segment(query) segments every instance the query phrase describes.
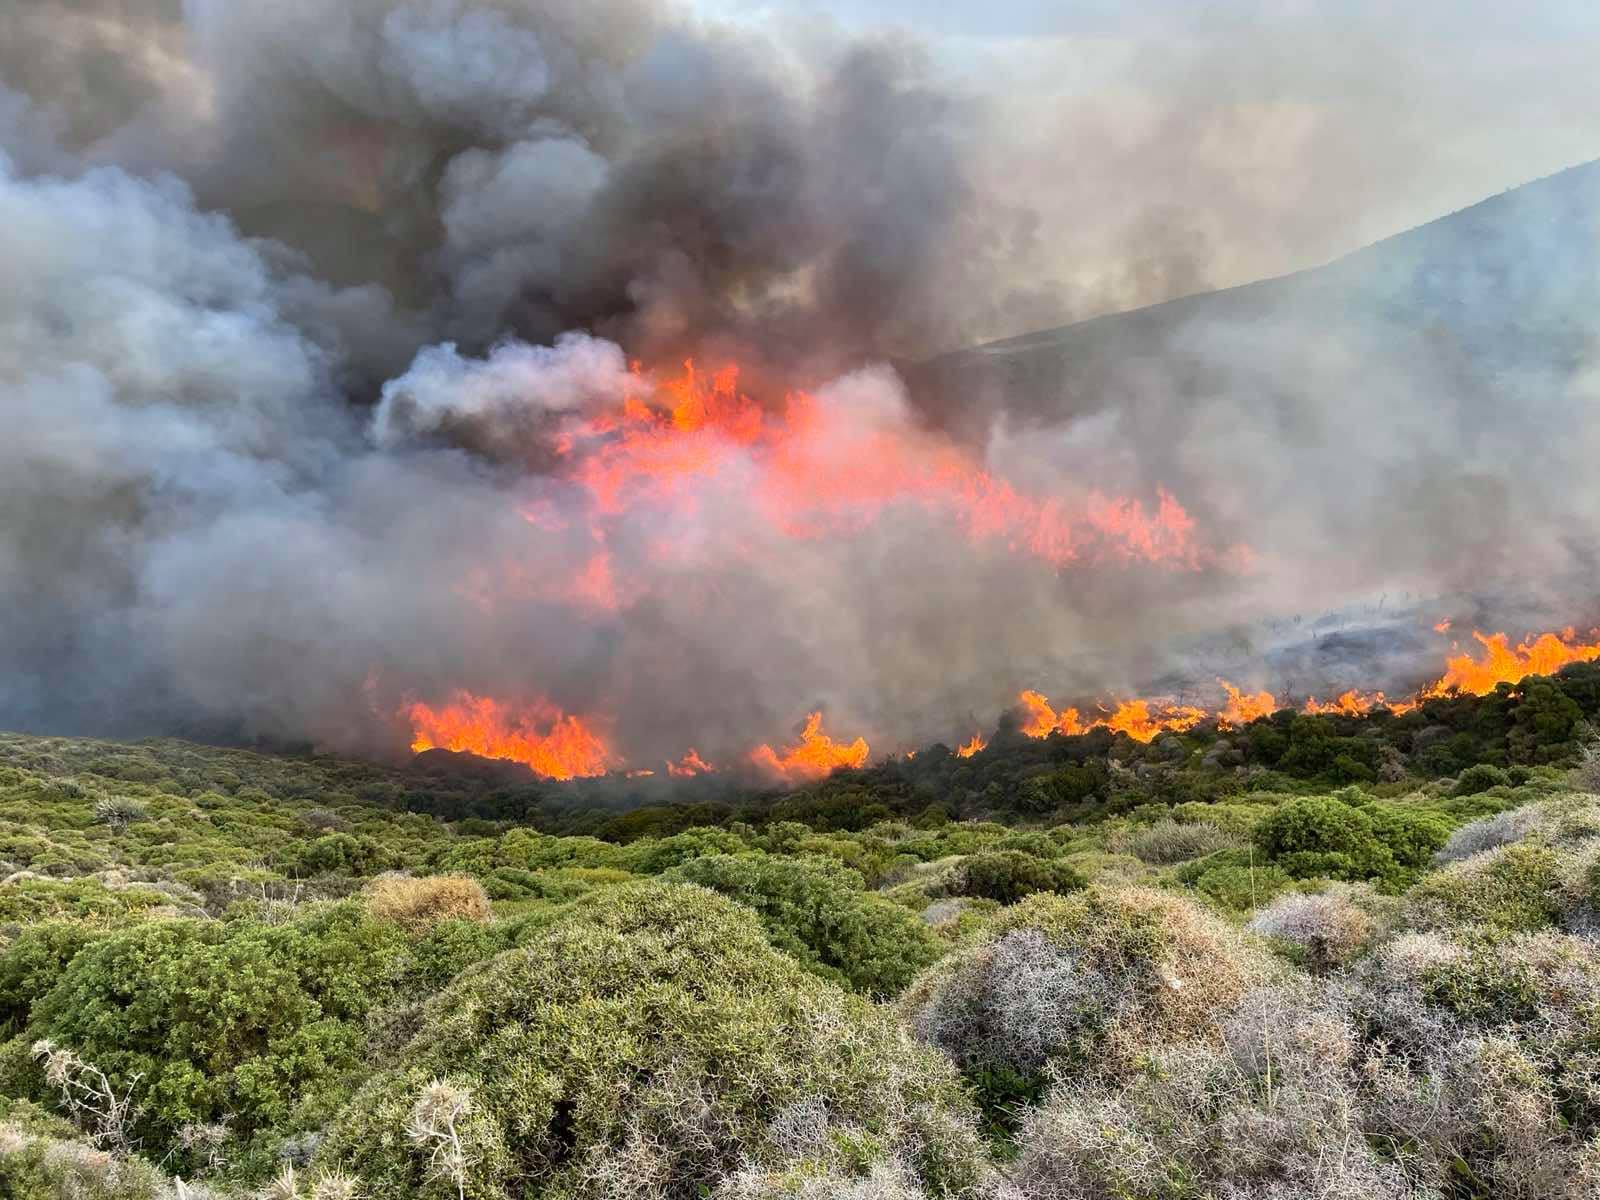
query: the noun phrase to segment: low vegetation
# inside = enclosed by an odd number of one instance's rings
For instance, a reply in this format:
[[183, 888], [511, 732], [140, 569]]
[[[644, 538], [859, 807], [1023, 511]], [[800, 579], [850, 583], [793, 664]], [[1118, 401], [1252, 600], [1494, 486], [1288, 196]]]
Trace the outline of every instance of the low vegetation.
[[486, 765], [429, 757], [410, 769], [156, 741], [130, 744], [0, 734], [0, 1194], [31, 1200], [511, 1198], [1124, 1200], [1593, 1197], [1600, 1189], [1600, 805], [1588, 723], [1600, 710], [1600, 672], [1588, 665], [1482, 697], [1439, 698], [1410, 713], [1320, 717], [1281, 712], [1238, 730], [1202, 728], [1145, 745], [1105, 732], [1033, 740], [1006, 729], [966, 760], [937, 748], [788, 793], [748, 793], [723, 780], [689, 793], [636, 792], [625, 782], [557, 788]]

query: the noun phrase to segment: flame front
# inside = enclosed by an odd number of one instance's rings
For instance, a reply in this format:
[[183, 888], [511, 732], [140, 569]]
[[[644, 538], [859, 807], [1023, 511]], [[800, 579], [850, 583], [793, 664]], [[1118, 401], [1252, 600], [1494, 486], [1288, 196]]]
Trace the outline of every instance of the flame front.
[[1253, 694], [1246, 694], [1230, 682], [1219, 678], [1218, 682], [1228, 696], [1228, 701], [1217, 715], [1219, 724], [1232, 728], [1240, 727], [1276, 711], [1279, 705], [1272, 693], [1264, 690]]
[[961, 745], [956, 752], [957, 756], [961, 758], [970, 758], [985, 749], [988, 741], [979, 733], [975, 733], [971, 739]]
[[837, 742], [822, 730], [822, 713], [818, 711], [807, 716], [799, 742], [788, 747], [780, 754], [768, 744], [763, 744], [750, 754], [750, 760], [758, 766], [785, 780], [813, 780], [823, 778], [839, 767], [858, 767], [864, 765], [869, 753], [868, 743], [860, 736], [850, 743]]
[[518, 711], [493, 699], [458, 690], [451, 702], [437, 709], [416, 701], [406, 710], [413, 727], [412, 751], [419, 753], [431, 749], [442, 749], [523, 763], [545, 778], [560, 780], [603, 775], [615, 764], [604, 739], [582, 720], [541, 699]]
[[[1455, 694], [1486, 695], [1501, 683], [1514, 684], [1531, 675], [1549, 675], [1572, 663], [1600, 660], [1600, 641], [1581, 643], [1571, 627], [1559, 634], [1545, 633], [1512, 647], [1505, 633], [1487, 635], [1475, 631], [1473, 637], [1485, 648], [1481, 660], [1465, 653], [1449, 656], [1444, 675], [1408, 699], [1391, 700], [1381, 691], [1348, 690], [1327, 702], [1308, 697], [1301, 710], [1307, 714], [1357, 716], [1382, 708], [1401, 715], [1418, 707], [1423, 701]], [[1182, 732], [1207, 719], [1215, 719], [1221, 729], [1238, 728], [1275, 712], [1282, 706], [1270, 690], [1248, 694], [1226, 680], [1217, 679], [1227, 700], [1213, 711], [1161, 701], [1141, 699], [1121, 702], [1106, 716], [1084, 725], [1076, 709], [1067, 708], [1058, 716], [1044, 695], [1032, 689], [1020, 692], [1016, 703], [1021, 733], [1040, 739], [1054, 732], [1077, 734], [1100, 726], [1147, 743], [1164, 731]]]
[[1578, 641], [1575, 630], [1570, 627], [1560, 634], [1546, 633], [1512, 647], [1505, 633], [1487, 635], [1474, 631], [1473, 636], [1484, 648], [1484, 658], [1478, 661], [1469, 654], [1452, 655], [1448, 660], [1445, 675], [1423, 694], [1430, 697], [1445, 695], [1452, 691], [1481, 695], [1489, 694], [1500, 683], [1515, 683], [1529, 675], [1549, 675], [1572, 663], [1593, 661], [1600, 657], [1600, 642], [1584, 643]]

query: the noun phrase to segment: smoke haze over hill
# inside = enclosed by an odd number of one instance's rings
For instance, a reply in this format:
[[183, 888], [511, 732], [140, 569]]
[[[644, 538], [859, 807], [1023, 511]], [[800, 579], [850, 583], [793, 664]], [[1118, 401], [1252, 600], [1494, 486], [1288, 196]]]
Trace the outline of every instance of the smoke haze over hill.
[[[887, 749], [985, 722], [1024, 685], [1104, 694], [1211, 668], [1195, 638], [1395, 593], [1485, 620], [1589, 620], [1600, 489], [1594, 481], [1597, 168], [1581, 167], [1309, 273], [943, 356], [950, 347], [1222, 283], [1248, 264], [1251, 225], [1316, 255], [1336, 222], [1285, 217], [1294, 197], [1247, 193], [1175, 216], [1156, 159], [1156, 99], [1120, 115], [1080, 97], [1053, 96], [1032, 125], [1016, 121], [1018, 100], [951, 68], [948, 44], [831, 23], [725, 24], [645, 1], [29, 2], [0, 50], [0, 572], [0, 725], [120, 733], [193, 728], [398, 754], [407, 743], [406, 706], [471, 693], [586, 717], [625, 763], [660, 763], [695, 746], [718, 758], [784, 739], [811, 710]], [[1347, 136], [1257, 143], [1283, 180]], [[1088, 186], [1069, 187], [1037, 143], [1042, 128], [1071, 129]], [[1092, 247], [1042, 197], [1080, 196]], [[1220, 59], [1214, 38], [1185, 39], [1193, 69]], [[1451, 78], [1425, 95], [1432, 106], [1471, 83]], [[1189, 179], [1221, 177], [1201, 156]], [[1127, 224], [1104, 221], [1124, 193]]]

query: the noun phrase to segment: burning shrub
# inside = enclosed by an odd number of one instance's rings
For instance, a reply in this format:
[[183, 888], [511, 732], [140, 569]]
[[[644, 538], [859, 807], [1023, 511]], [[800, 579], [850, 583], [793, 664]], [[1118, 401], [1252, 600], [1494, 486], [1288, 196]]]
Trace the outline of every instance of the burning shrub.
[[758, 852], [738, 855], [712, 855], [688, 861], [667, 875], [717, 891], [755, 910], [774, 945], [822, 977], [882, 997], [900, 992], [917, 972], [941, 956], [942, 943], [914, 913], [879, 896], [862, 893], [862, 876], [830, 859], [811, 856], [782, 860]]
[[414, 930], [431, 929], [445, 921], [461, 920], [485, 923], [490, 920], [491, 910], [488, 898], [481, 884], [471, 877], [462, 875], [446, 875], [417, 878], [393, 874], [377, 877], [367, 888], [368, 909], [379, 920], [392, 921]]
[[1060, 1072], [1115, 1070], [1145, 1047], [1205, 1034], [1216, 1011], [1270, 971], [1267, 962], [1222, 921], [1182, 898], [1150, 890], [1094, 888], [1068, 896], [1037, 895], [998, 915], [987, 939], [933, 966], [900, 1001], [918, 1036], [944, 1050], [975, 1081], [994, 1106], [999, 1102], [1037, 1089], [1047, 1063]]
[[697, 1196], [729, 1179], [744, 1159], [763, 1164], [783, 1157], [777, 1114], [804, 1103], [822, 1104], [836, 1124], [873, 1131], [862, 1152], [870, 1159], [908, 1163], [919, 1185], [938, 1195], [958, 1190], [977, 1177], [980, 1146], [958, 1082], [945, 1063], [911, 1043], [886, 1015], [809, 974], [769, 945], [753, 913], [698, 886], [651, 882], [623, 885], [588, 897], [521, 947], [462, 977], [427, 1005], [423, 1027], [393, 1068], [372, 1079], [333, 1127], [319, 1155], [359, 1176], [372, 1200], [457, 1194], [403, 1137], [419, 1095], [434, 1079], [446, 1077], [473, 1097], [457, 1126], [469, 1195], [500, 1195], [514, 1187], [543, 1194]]

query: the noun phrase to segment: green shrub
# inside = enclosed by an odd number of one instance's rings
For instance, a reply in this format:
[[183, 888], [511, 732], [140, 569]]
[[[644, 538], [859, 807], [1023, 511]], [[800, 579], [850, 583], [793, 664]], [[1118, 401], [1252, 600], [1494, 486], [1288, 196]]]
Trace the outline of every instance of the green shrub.
[[1548, 847], [1523, 842], [1496, 847], [1428, 875], [1413, 888], [1406, 901], [1411, 924], [1427, 928], [1447, 928], [1464, 924], [1480, 925], [1498, 933], [1538, 930], [1551, 927], [1560, 919], [1565, 905], [1561, 856]]
[[98, 879], [86, 877], [72, 880], [24, 879], [0, 884], [0, 922], [28, 922], [59, 919], [105, 922], [133, 917], [139, 913], [169, 905], [172, 897], [153, 888], [137, 886], [111, 889]]
[[0, 1042], [18, 1033], [26, 1026], [30, 1005], [53, 988], [71, 961], [82, 948], [107, 933], [79, 922], [49, 921], [24, 927], [0, 949]]
[[1375, 880], [1397, 887], [1414, 871], [1426, 865], [1449, 837], [1449, 823], [1440, 817], [1392, 805], [1353, 806], [1333, 797], [1319, 796], [1290, 799], [1260, 821], [1253, 832], [1256, 846], [1293, 878], [1328, 878], [1352, 881]]
[[783, 1135], [807, 1114], [871, 1134], [872, 1156], [897, 1156], [937, 1196], [972, 1185], [981, 1160], [970, 1110], [947, 1063], [909, 1043], [886, 1014], [812, 976], [770, 947], [754, 914], [721, 896], [679, 882], [626, 884], [586, 898], [523, 946], [466, 975], [427, 1005], [424, 1026], [393, 1067], [372, 1079], [333, 1125], [319, 1157], [358, 1176], [369, 1200], [456, 1196], [458, 1184], [431, 1151], [452, 1127], [459, 1138], [460, 1188], [469, 1196], [542, 1195], [587, 1194], [689, 1196], [705, 1195], [740, 1164], [784, 1157]]
[[1461, 772], [1451, 794], [1456, 797], [1472, 796], [1487, 791], [1493, 787], [1510, 785], [1510, 778], [1506, 772], [1498, 767], [1487, 764], [1477, 764]]
[[951, 894], [991, 900], [1008, 905], [1039, 892], [1067, 893], [1087, 886], [1084, 877], [1070, 865], [1056, 860], [1043, 860], [1016, 850], [992, 850], [970, 855], [957, 867], [956, 876], [949, 890]]
[[27, 1036], [50, 1038], [105, 1071], [119, 1089], [141, 1075], [135, 1094], [145, 1113], [138, 1129], [147, 1149], [165, 1152], [182, 1124], [215, 1122], [229, 1114], [239, 1134], [286, 1122], [294, 1105], [363, 1063], [364, 1017], [392, 994], [408, 940], [401, 928], [369, 918], [359, 903], [319, 906], [293, 922], [269, 926], [250, 921], [152, 921], [95, 941], [78, 950], [56, 985], [36, 1002]]
[[1190, 885], [1218, 907], [1236, 913], [1248, 912], [1293, 888], [1296, 882], [1282, 869], [1269, 863], [1252, 866], [1231, 861], [1237, 856], [1224, 853], [1195, 865], [1204, 867], [1193, 875]]
[[823, 977], [881, 997], [899, 993], [915, 974], [942, 954], [940, 941], [916, 915], [884, 898], [863, 893], [861, 876], [832, 860], [818, 857], [780, 858], [754, 852], [738, 855], [710, 855], [685, 862], [666, 876], [705, 886], [755, 910], [774, 945]]

